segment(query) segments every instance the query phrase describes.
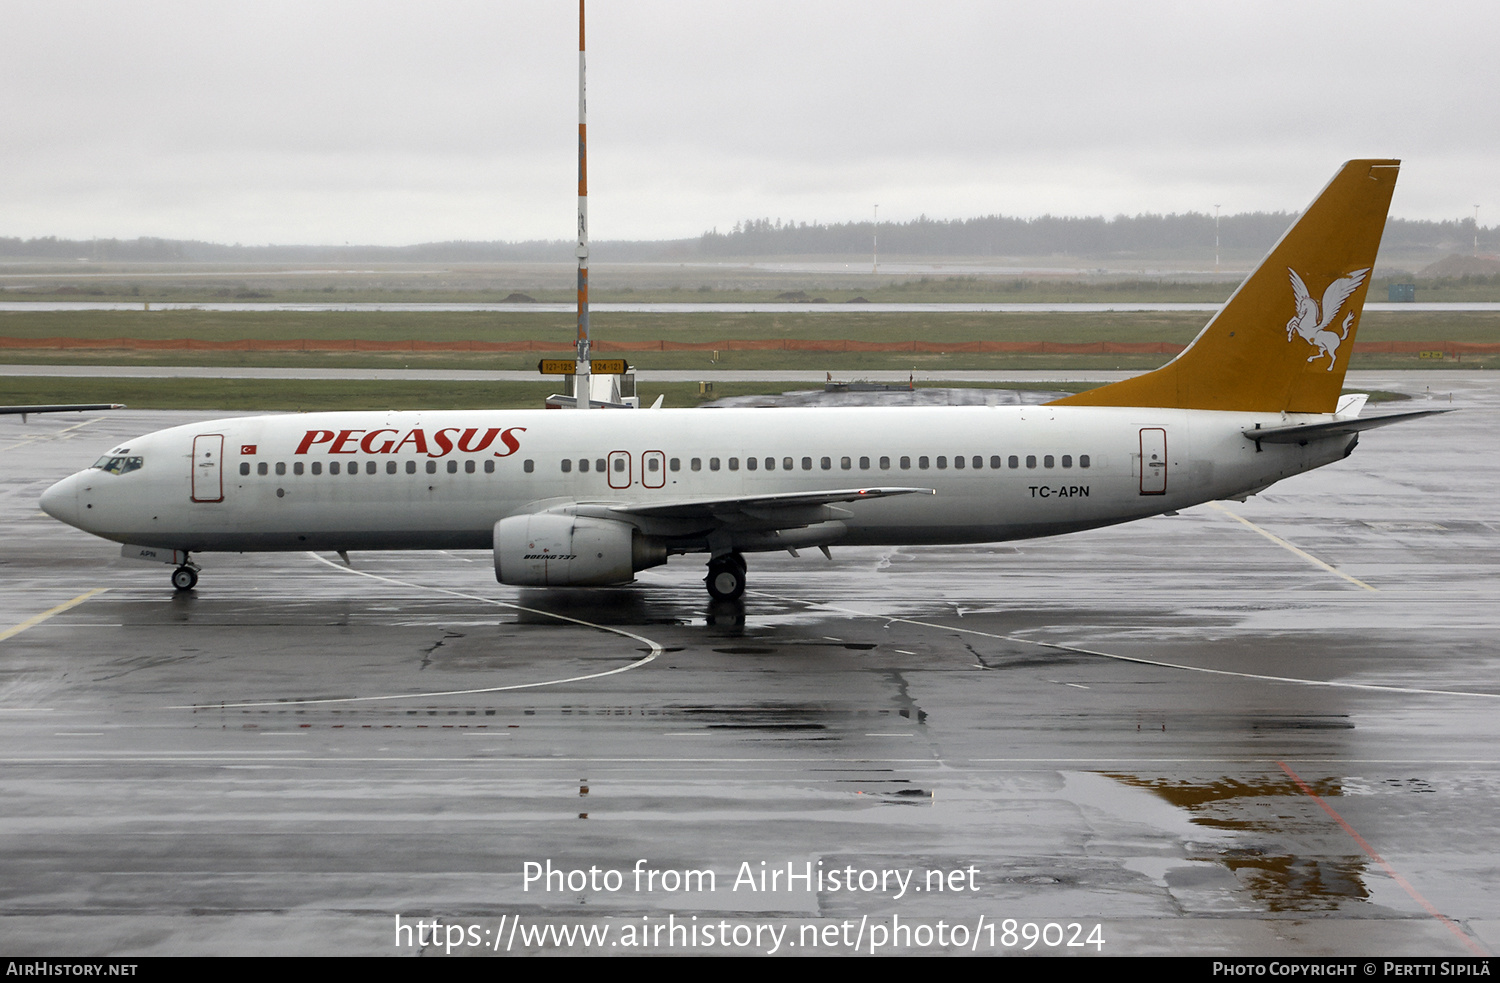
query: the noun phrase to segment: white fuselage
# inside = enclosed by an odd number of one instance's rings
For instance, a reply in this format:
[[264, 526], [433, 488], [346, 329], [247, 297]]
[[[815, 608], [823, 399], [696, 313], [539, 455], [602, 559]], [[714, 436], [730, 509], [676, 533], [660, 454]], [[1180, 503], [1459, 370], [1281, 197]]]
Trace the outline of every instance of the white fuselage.
[[[46, 511], [82, 529], [122, 543], [191, 551], [491, 548], [497, 520], [560, 506], [640, 505], [849, 488], [918, 488], [934, 490], [823, 509], [805, 524], [836, 518], [843, 545], [986, 542], [1048, 535], [1121, 522], [1246, 493], [1345, 456], [1352, 437], [1257, 447], [1245, 430], [1332, 419], [1324, 416], [1166, 409], [1043, 406], [1005, 407], [583, 411], [459, 411], [318, 413], [229, 419], [157, 431], [121, 445], [110, 453], [140, 460], [133, 470], [117, 474], [95, 466], [61, 481], [42, 498]], [[629, 520], [683, 553], [705, 548], [692, 524]], [[748, 542], [736, 549], [777, 548]]]

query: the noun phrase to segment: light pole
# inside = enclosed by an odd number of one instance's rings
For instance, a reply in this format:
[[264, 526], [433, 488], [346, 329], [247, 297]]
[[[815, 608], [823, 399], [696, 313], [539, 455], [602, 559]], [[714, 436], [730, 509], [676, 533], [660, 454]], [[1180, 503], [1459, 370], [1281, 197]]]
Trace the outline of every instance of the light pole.
[[874, 205], [874, 221], [872, 229], [872, 274], [878, 274], [878, 203]]
[[577, 285], [577, 326], [574, 386], [575, 408], [591, 408], [591, 348], [588, 293], [589, 238], [588, 233], [586, 161], [586, 68], [584, 34], [584, 0], [579, 0], [578, 175], [577, 208], [577, 242], [575, 253], [578, 260]]

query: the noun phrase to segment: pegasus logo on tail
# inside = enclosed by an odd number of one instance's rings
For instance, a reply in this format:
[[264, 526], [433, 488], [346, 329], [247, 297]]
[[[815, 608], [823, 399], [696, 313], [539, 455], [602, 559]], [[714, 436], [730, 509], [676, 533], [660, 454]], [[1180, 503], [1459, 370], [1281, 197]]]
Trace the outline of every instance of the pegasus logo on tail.
[[1306, 359], [1309, 363], [1327, 355], [1329, 359], [1328, 372], [1333, 370], [1338, 346], [1347, 336], [1355, 315], [1350, 311], [1343, 320], [1341, 334], [1328, 329], [1344, 303], [1363, 282], [1371, 269], [1359, 270], [1335, 281], [1327, 287], [1323, 295], [1321, 316], [1318, 302], [1314, 300], [1304, 281], [1295, 270], [1288, 268], [1296, 306], [1296, 313], [1287, 323], [1287, 339], [1289, 343], [1296, 334], [1319, 349]]

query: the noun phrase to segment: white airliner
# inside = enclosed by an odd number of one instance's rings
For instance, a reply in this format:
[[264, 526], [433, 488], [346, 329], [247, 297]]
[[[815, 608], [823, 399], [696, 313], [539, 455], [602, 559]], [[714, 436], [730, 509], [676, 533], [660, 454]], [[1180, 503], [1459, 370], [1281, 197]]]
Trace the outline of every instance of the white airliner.
[[524, 586], [618, 585], [675, 554], [708, 553], [707, 589], [716, 598], [735, 598], [745, 590], [746, 552], [853, 545], [988, 542], [1066, 533], [1161, 514], [1216, 499], [1242, 499], [1282, 479], [1344, 458], [1364, 430], [1427, 412], [1357, 419], [1366, 397], [1339, 394], [1398, 170], [1397, 160], [1349, 161], [1180, 357], [1153, 372], [1041, 406], [585, 411], [356, 412], [258, 416], [177, 427], [130, 440], [44, 492], [41, 508], [64, 522], [124, 545], [124, 555], [170, 562], [178, 591], [195, 587], [199, 568], [188, 556], [201, 552], [492, 548], [499, 582]]

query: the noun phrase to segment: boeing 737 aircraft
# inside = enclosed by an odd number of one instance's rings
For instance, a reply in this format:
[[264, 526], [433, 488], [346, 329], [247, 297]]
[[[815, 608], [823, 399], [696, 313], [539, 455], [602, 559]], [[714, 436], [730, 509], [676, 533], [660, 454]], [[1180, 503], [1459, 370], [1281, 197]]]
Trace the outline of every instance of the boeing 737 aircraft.
[[200, 569], [189, 554], [207, 551], [491, 549], [499, 582], [519, 586], [618, 585], [675, 554], [707, 553], [707, 589], [716, 598], [737, 598], [745, 589], [746, 553], [839, 545], [976, 543], [1052, 535], [1134, 520], [1218, 499], [1243, 499], [1282, 479], [1347, 457], [1364, 429], [1428, 414], [1424, 411], [1358, 419], [1366, 396], [1339, 396], [1400, 163], [1391, 159], [1349, 161], [1183, 353], [1156, 371], [1040, 406], [798, 409], [357, 412], [248, 417], [166, 429], [128, 441], [43, 493], [41, 508], [61, 521], [124, 545], [122, 554], [172, 563], [175, 588], [194, 589]]

